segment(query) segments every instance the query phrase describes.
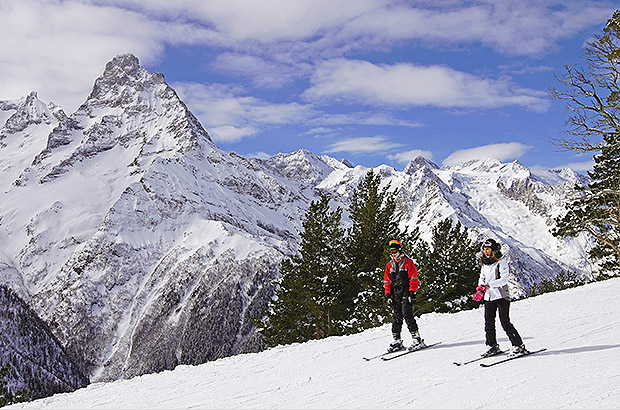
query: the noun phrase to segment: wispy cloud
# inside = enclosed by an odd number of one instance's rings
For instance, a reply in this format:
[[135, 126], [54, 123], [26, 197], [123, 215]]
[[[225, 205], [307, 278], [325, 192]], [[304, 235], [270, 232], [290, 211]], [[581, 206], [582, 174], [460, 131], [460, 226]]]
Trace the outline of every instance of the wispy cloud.
[[546, 94], [539, 91], [521, 88], [503, 79], [482, 78], [444, 66], [421, 66], [403, 63], [391, 65], [379, 65], [360, 60], [335, 59], [322, 63], [312, 77], [312, 85], [303, 95], [309, 100], [341, 99], [371, 105], [394, 106], [430, 106], [452, 108], [490, 108], [510, 106], [521, 106], [538, 111], [544, 111], [549, 103]]
[[351, 124], [358, 125], [369, 125], [394, 126], [412, 128], [423, 127], [424, 124], [414, 121], [398, 118], [394, 114], [371, 111], [365, 111], [363, 112], [355, 112], [344, 114], [323, 113], [309, 120], [308, 123], [311, 124], [328, 126], [339, 125], [347, 125]]
[[255, 135], [259, 130], [267, 129], [271, 126], [295, 123], [305, 120], [315, 115], [312, 108], [298, 103], [276, 104], [260, 99], [243, 95], [244, 89], [219, 84], [175, 83], [173, 85], [180, 97], [200, 120], [216, 142], [237, 142], [244, 138]]
[[[606, 19], [614, 9], [613, 2], [565, 0], [559, 5], [530, 0], [515, 1], [501, 0], [475, 0], [463, 5], [459, 2], [421, 3], [417, 6], [390, 0], [267, 0], [259, 2], [248, 0], [184, 0], [172, 1], [112, 0], [53, 1], [45, 0], [3, 1], [0, 16], [0, 33], [4, 58], [0, 63], [0, 99], [20, 98], [35, 89], [43, 100], [53, 100], [69, 110], [76, 108], [87, 96], [94, 78], [100, 75], [106, 62], [119, 53], [133, 52], [147, 66], [161, 60], [168, 46], [213, 46], [221, 51], [212, 64], [220, 70], [229, 70], [253, 81], [256, 86], [271, 88], [289, 84], [292, 78], [307, 78], [313, 66], [326, 57], [343, 57], [352, 51], [390, 48], [399, 42], [413, 40], [433, 47], [439, 44], [467, 45], [484, 44], [502, 53], [536, 55], [551, 49], [556, 42]], [[541, 96], [526, 90], [516, 90], [509, 84], [454, 72], [457, 76], [449, 95], [435, 83], [434, 89], [447, 98], [443, 104], [462, 105], [458, 98], [468, 89], [480, 85], [479, 105], [486, 106], [500, 103], [540, 108]], [[438, 104], [435, 98], [425, 94], [429, 89], [418, 90], [411, 99], [378, 90], [369, 90], [367, 84], [359, 97], [380, 97], [378, 101], [391, 104]], [[401, 75], [407, 77], [415, 71], [426, 77], [438, 78], [452, 73], [448, 69], [439, 67], [394, 67], [382, 69], [391, 77]], [[308, 93], [317, 97], [331, 95], [323, 88], [333, 80], [319, 69], [315, 85]], [[355, 67], [341, 67], [338, 74], [363, 69], [360, 63]], [[352, 90], [342, 89], [344, 98], [356, 96]], [[501, 90], [494, 93], [491, 86]]]
[[345, 26], [343, 30], [352, 38], [367, 38], [368, 43], [372, 40], [386, 42], [400, 40], [421, 40], [432, 46], [439, 44], [471, 44], [480, 43], [503, 54], [537, 56], [549, 50], [561, 39], [579, 32], [593, 23], [606, 19], [617, 7], [610, 2], [586, 3], [576, 0], [567, 0], [560, 2], [542, 2], [535, 0], [475, 0], [466, 2], [429, 2], [414, 6], [397, 2], [390, 2], [372, 13], [365, 13]]
[[408, 164], [410, 161], [420, 157], [420, 156], [430, 160], [432, 159], [433, 155], [430, 151], [418, 150], [411, 150], [405, 152], [393, 154], [388, 156], [388, 160], [389, 159], [401, 164]]
[[511, 55], [537, 55], [552, 48], [556, 42], [608, 17], [615, 10], [613, 2], [601, 1], [567, 0], [549, 3], [532, 0], [475, 0], [464, 3], [454, 1], [409, 3], [396, 0], [266, 0], [259, 2], [251, 0], [180, 0], [174, 1], [110, 0], [99, 3], [136, 10], [158, 20], [186, 20], [211, 33], [205, 40], [244, 47], [251, 47], [257, 43], [265, 45], [304, 41], [308, 47], [299, 48], [305, 52], [311, 49], [316, 53], [319, 48], [342, 49], [380, 47], [402, 41], [419, 40], [433, 45], [437, 43], [460, 44], [482, 44], [499, 52]]
[[580, 172], [588, 171], [592, 170], [594, 166], [594, 161], [592, 160], [588, 160], [590, 161], [578, 162], [573, 162], [557, 167], [558, 168], [569, 168], [575, 171]]
[[402, 144], [390, 142], [388, 138], [384, 136], [375, 136], [373, 137], [361, 137], [345, 139], [342, 140], [329, 145], [324, 152], [329, 153], [346, 152], [354, 154], [357, 153], [377, 153], [399, 148], [403, 145]]
[[300, 77], [304, 76], [305, 73], [301, 72], [299, 65], [294, 67], [289, 64], [285, 64], [266, 60], [260, 57], [251, 55], [235, 53], [222, 53], [215, 59], [211, 65], [215, 70], [223, 73], [236, 75], [247, 79], [257, 87], [262, 88], [280, 88], [291, 83]]
[[505, 143], [493, 144], [465, 149], [456, 151], [450, 155], [443, 161], [443, 165], [454, 166], [470, 160], [490, 158], [497, 159], [501, 161], [505, 161], [517, 159], [525, 154], [532, 147], [521, 143], [513, 142]]
[[0, 98], [19, 98], [33, 90], [38, 91], [39, 97], [47, 101], [52, 100], [69, 110], [76, 109], [87, 97], [94, 80], [102, 73], [106, 63], [117, 54], [130, 52], [138, 56], [143, 63], [153, 63], [161, 57], [166, 42], [181, 42], [190, 43], [198, 37], [203, 42], [200, 29], [185, 23], [154, 21], [147, 16], [128, 10], [112, 7], [104, 7], [91, 4], [87, 1], [68, 1], [23, 0], [19, 1], [2, 1], [0, 5], [0, 35], [4, 57], [0, 61]]

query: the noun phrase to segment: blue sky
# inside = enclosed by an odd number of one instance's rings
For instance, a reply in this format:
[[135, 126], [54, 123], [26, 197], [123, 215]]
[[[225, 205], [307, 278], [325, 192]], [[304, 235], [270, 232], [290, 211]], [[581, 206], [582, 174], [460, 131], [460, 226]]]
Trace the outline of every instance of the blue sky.
[[161, 72], [200, 121], [220, 148], [247, 156], [264, 157], [303, 149], [370, 167], [386, 164], [400, 170], [419, 154], [440, 165], [454, 165], [467, 159], [494, 157], [506, 162], [517, 160], [529, 167], [551, 168], [569, 166], [582, 172], [591, 168], [591, 155], [578, 156], [573, 152], [560, 152], [550, 139], [561, 136], [568, 114], [562, 102], [548, 99], [548, 88], [558, 86], [553, 74], [562, 75], [564, 64], [581, 64], [582, 45], [594, 34], [598, 35], [619, 4], [603, 0], [542, 1], [538, 0], [406, 1], [376, 0], [86, 0], [0, 0], [0, 99], [16, 99], [36, 90], [41, 100], [61, 105], [69, 115], [84, 101], [109, 60], [119, 53], [134, 53], [150, 71]]

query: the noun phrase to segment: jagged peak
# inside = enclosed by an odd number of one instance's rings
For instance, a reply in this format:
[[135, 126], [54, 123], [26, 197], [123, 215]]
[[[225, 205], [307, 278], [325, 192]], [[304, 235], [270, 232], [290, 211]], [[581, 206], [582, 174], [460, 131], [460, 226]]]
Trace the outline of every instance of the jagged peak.
[[490, 171], [502, 166], [502, 162], [496, 158], [489, 157], [487, 158], [482, 158], [465, 161], [458, 165], [451, 168], [458, 169], [469, 169], [478, 171], [483, 170]]
[[403, 172], [406, 174], [412, 174], [420, 169], [424, 168], [435, 169], [439, 169], [439, 166], [423, 156], [419, 156], [414, 159], [410, 161], [408, 165], [405, 168]]
[[551, 186], [555, 186], [567, 183], [574, 184], [587, 185], [591, 180], [588, 176], [580, 173], [568, 167], [562, 167], [548, 170], [546, 169], [533, 169], [532, 174], [533, 180], [542, 182]]
[[0, 109], [4, 111], [15, 111], [6, 121], [4, 128], [5, 132], [13, 133], [21, 131], [33, 124], [38, 124], [42, 123], [51, 124], [56, 116], [56, 119], [58, 116], [57, 106], [53, 104], [47, 105], [39, 99], [36, 91], [31, 91], [28, 95], [17, 100], [5, 101], [0, 105]]
[[153, 77], [157, 82], [164, 83], [164, 76], [160, 73], [153, 73], [145, 69], [140, 63], [139, 59], [134, 54], [119, 54], [107, 63], [102, 77], [110, 77], [121, 78], [126, 77], [139, 80], [142, 80], [144, 76]]
[[336, 161], [342, 168], [347, 168], [336, 160], [330, 161], [326, 158], [320, 157], [305, 149], [301, 149], [290, 153], [279, 153], [266, 160], [265, 163], [270, 165], [274, 169], [275, 169], [281, 174], [291, 178], [296, 178], [308, 182], [318, 182], [334, 169]]
[[[168, 87], [162, 73], [153, 73], [149, 71], [141, 65], [137, 57], [132, 54], [119, 54], [106, 64], [105, 69], [102, 75], [96, 79], [92, 90], [87, 100], [80, 108], [80, 110], [86, 110], [90, 106], [104, 106], [113, 107], [124, 106], [133, 102], [133, 98], [137, 92], [141, 92], [158, 87]], [[176, 94], [171, 88], [169, 92]]]

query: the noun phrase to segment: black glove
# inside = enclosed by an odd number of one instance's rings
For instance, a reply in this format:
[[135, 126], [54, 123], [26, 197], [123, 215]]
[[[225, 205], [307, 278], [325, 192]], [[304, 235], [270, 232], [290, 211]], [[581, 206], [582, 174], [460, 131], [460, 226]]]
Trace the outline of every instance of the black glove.
[[415, 305], [416, 301], [416, 292], [414, 291], [409, 291], [408, 300], [411, 305]]
[[386, 293], [385, 296], [386, 300], [390, 301], [391, 303], [392, 299], [392, 295], [390, 293]]

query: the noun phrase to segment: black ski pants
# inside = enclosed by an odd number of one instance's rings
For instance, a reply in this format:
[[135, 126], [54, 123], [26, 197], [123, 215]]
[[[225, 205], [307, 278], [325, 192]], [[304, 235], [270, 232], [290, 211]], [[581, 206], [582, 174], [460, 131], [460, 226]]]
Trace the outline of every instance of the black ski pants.
[[394, 336], [400, 338], [402, 328], [403, 320], [404, 319], [410, 332], [414, 332], [418, 330], [418, 326], [413, 314], [413, 306], [408, 299], [408, 292], [404, 292], [403, 290], [397, 290], [393, 293], [392, 300], [392, 306], [393, 310], [392, 315], [392, 332]]
[[490, 346], [497, 344], [495, 320], [496, 318], [496, 314], [499, 310], [499, 316], [502, 327], [513, 346], [519, 346], [523, 343], [521, 337], [518, 332], [510, 321], [509, 315], [510, 301], [504, 298], [495, 300], [484, 302], [485, 326], [486, 338], [486, 344]]

